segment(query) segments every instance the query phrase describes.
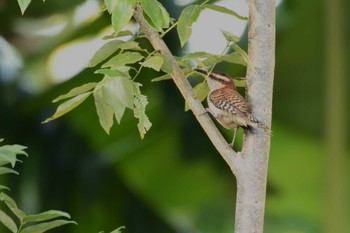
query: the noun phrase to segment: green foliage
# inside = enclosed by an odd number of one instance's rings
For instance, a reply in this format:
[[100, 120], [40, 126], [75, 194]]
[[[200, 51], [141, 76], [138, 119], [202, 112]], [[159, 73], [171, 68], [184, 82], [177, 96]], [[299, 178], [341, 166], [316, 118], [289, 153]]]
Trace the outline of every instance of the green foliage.
[[18, 0], [18, 3], [20, 7], [22, 13], [23, 15], [26, 9], [29, 5], [31, 2], [31, 0]]
[[[204, 79], [204, 81], [196, 85], [193, 89], [194, 94], [196, 99], [200, 100], [201, 102], [205, 100], [209, 92], [209, 87], [206, 81]], [[188, 111], [189, 109], [189, 107], [186, 103], [185, 105], [185, 111]]]
[[[24, 14], [24, 13], [31, 2], [33, 0], [17, 0], [21, 10], [21, 13]], [[45, 2], [45, 0], [42, 1]]]
[[[111, 12], [112, 16], [112, 24], [116, 33], [119, 33], [122, 29], [129, 21], [131, 18], [133, 13], [133, 9], [136, 3], [136, 0], [120, 0], [116, 1], [113, 1], [113, 5], [111, 4], [106, 4], [108, 8], [109, 5], [109, 12]], [[105, 1], [107, 2], [105, 3], [109, 2], [111, 1]]]
[[[109, 57], [118, 50], [120, 49], [120, 45], [126, 42], [118, 40], [112, 40], [103, 45], [94, 55], [91, 59], [88, 65], [89, 67], [93, 67], [97, 65]], [[108, 36], [107, 38], [109, 38]]]
[[[122, 233], [122, 231], [121, 230], [126, 228], [123, 226], [121, 227], [120, 227], [116, 229], [109, 233]], [[98, 232], [100, 233], [104, 233], [104, 231], [100, 231], [102, 232]]]
[[169, 14], [163, 6], [156, 0], [140, 0], [140, 2], [146, 15], [148, 16], [150, 25], [152, 25], [154, 29], [158, 31], [162, 31], [163, 28], [167, 28], [169, 27], [170, 19]]
[[97, 84], [98, 83], [93, 82], [92, 83], [88, 83], [76, 88], [74, 88], [66, 94], [62, 95], [57, 98], [53, 100], [53, 103], [55, 103], [61, 100], [62, 100], [86, 93], [87, 92], [94, 88]]
[[121, 227], [120, 227], [112, 231], [111, 233], [121, 233], [121, 230], [126, 228], [123, 226]]
[[[158, 72], [162, 70], [165, 74], [157, 78], [153, 78], [152, 82], [170, 79], [173, 67], [168, 58], [157, 51], [149, 51], [138, 44], [144, 37], [140, 31], [135, 35], [127, 30], [123, 30], [132, 17], [136, 4], [140, 4], [143, 9], [145, 20], [157, 31], [162, 33], [161, 37], [176, 26], [181, 45], [184, 46], [192, 34], [192, 26], [204, 9], [208, 9], [231, 15], [239, 19], [245, 20], [246, 18], [227, 8], [210, 4], [192, 5], [185, 7], [181, 13], [177, 23], [173, 23], [166, 9], [156, 0], [120, 0], [116, 1], [105, 0], [103, 10], [107, 10], [111, 17], [111, 22], [114, 28], [114, 34], [104, 37], [107, 41], [93, 56], [90, 60], [88, 67], [96, 67], [95, 73], [104, 75], [100, 82], [93, 82], [74, 88], [66, 94], [60, 96], [52, 102], [64, 101], [52, 116], [43, 122], [46, 123], [64, 115], [74, 109], [86, 100], [89, 96], [93, 96], [100, 124], [108, 135], [115, 119], [119, 125], [127, 107], [134, 112], [134, 116], [139, 120], [137, 126], [142, 139], [152, 125], [146, 114], [146, 107], [148, 103], [147, 97], [143, 95], [140, 88], [142, 84], [135, 81], [143, 68], [149, 68]], [[216, 55], [203, 52], [190, 53], [182, 57], [176, 57], [177, 64], [182, 67], [184, 74], [188, 77], [200, 75], [193, 71], [193, 64], [210, 73], [218, 63], [227, 62], [246, 66], [250, 64], [247, 54], [235, 44], [240, 39], [228, 32], [222, 31], [227, 41], [227, 46], [221, 55]], [[203, 81], [193, 88], [196, 98], [203, 101], [210, 90], [206, 83], [206, 76]], [[128, 42], [120, 38], [126, 36], [131, 36]], [[227, 49], [233, 49], [232, 53], [224, 54]], [[163, 29], [167, 29], [164, 33]]]
[[231, 33], [224, 30], [221, 30], [224, 36], [228, 42], [239, 42], [240, 38], [236, 36]]
[[190, 5], [185, 8], [182, 12], [179, 18], [178, 23], [177, 29], [182, 48], [183, 47], [190, 37], [192, 32], [191, 28], [193, 23], [196, 22], [199, 16], [202, 9], [199, 5]]
[[92, 93], [93, 92], [88, 92], [81, 94], [74, 97], [65, 102], [60, 105], [59, 106], [53, 116], [52, 116], [44, 121], [43, 123], [46, 123], [56, 119], [64, 115], [72, 110], [78, 106], [88, 98]]
[[164, 61], [162, 57], [158, 55], [154, 56], [152, 56], [146, 59], [142, 64], [142, 66], [146, 67], [151, 68], [157, 71], [161, 71], [160, 70], [163, 65]]
[[[0, 192], [0, 201], [4, 203], [7, 207], [9, 211], [0, 210], [0, 222], [13, 233], [41, 233], [60, 226], [73, 223], [76, 224], [76, 222], [70, 220], [70, 215], [62, 211], [52, 210], [33, 215], [27, 215], [23, 210], [19, 209], [15, 201], [9, 196], [5, 192]], [[13, 168], [18, 161], [17, 155], [23, 155], [28, 156], [28, 154], [23, 150], [27, 148], [20, 145], [5, 145], [0, 147], [0, 156], [1, 160], [0, 167], [0, 175], [8, 173], [12, 173], [19, 174], [14, 170], [3, 165], [10, 164]], [[6, 187], [1, 185], [1, 189], [9, 189]], [[15, 221], [11, 215], [15, 215], [16, 219]], [[11, 212], [10, 216], [7, 212]]]
[[134, 112], [134, 116], [139, 119], [138, 127], [140, 134], [141, 138], [143, 138], [146, 133], [150, 128], [152, 125], [147, 116], [145, 113], [145, 109], [148, 103], [147, 98], [147, 97], [141, 94], [140, 88], [142, 84], [134, 82], [133, 82], [134, 102], [135, 108]]
[[237, 45], [235, 44], [231, 44], [230, 47], [236, 51], [244, 61], [245, 64], [250, 66], [253, 67], [251, 64], [252, 64], [252, 63], [249, 57], [246, 52]]
[[[28, 154], [24, 151], [26, 148], [26, 147], [19, 145], [15, 145], [5, 145], [0, 147], [0, 168], [7, 168], [2, 166], [5, 165], [9, 163], [11, 164], [12, 168], [15, 166], [16, 162], [21, 161], [17, 159], [17, 155], [23, 155], [28, 156]], [[17, 172], [11, 169], [10, 169], [8, 169], [14, 171], [11, 173], [15, 173]], [[3, 140], [0, 141], [1, 143]]]
[[104, 64], [102, 66], [103, 68], [108, 67], [112, 68], [116, 68], [120, 66], [123, 66], [127, 64], [132, 64], [137, 62], [143, 59], [145, 57], [138, 52], [124, 52], [126, 53], [121, 53], [113, 57], [108, 61]]
[[115, 115], [116, 119], [119, 124], [126, 108], [133, 109], [133, 93], [129, 91], [132, 87], [132, 82], [129, 78], [121, 77], [105, 76], [104, 78], [95, 89], [94, 92], [95, 103], [97, 111], [100, 121], [101, 125], [108, 134], [113, 124], [113, 115]]

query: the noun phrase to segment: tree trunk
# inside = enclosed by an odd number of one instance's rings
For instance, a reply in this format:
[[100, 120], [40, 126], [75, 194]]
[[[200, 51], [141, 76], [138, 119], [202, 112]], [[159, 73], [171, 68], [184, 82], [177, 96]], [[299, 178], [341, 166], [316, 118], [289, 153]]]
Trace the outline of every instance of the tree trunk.
[[[252, 62], [252, 67], [249, 67], [247, 71], [246, 96], [252, 107], [253, 114], [261, 121], [267, 125], [271, 125], [273, 84], [275, 60], [275, 0], [249, 0], [249, 15], [250, 21], [248, 37], [248, 54]], [[235, 160], [239, 168], [236, 175], [237, 183], [236, 216], [235, 229], [235, 233], [262, 233], [263, 229], [266, 191], [268, 162], [270, 149], [270, 136], [261, 130], [254, 130], [253, 133], [247, 131], [245, 136], [244, 143], [241, 155]]]

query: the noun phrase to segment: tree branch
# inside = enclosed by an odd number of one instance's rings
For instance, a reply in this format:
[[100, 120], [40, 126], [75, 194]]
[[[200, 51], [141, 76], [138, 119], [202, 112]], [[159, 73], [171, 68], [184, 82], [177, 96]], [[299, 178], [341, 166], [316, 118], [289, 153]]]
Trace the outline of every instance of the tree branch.
[[167, 46], [156, 31], [146, 22], [143, 16], [143, 11], [140, 5], [137, 4], [133, 15], [135, 19], [139, 24], [142, 31], [143, 31], [155, 50], [160, 51], [166, 60], [167, 59], [169, 61], [172, 67], [172, 72], [171, 74], [175, 83], [179, 90], [200, 124], [209, 138], [212, 142], [215, 147], [227, 163], [231, 169], [235, 176], [238, 168], [233, 159], [241, 154], [234, 152], [232, 148], [229, 147], [226, 141], [221, 134], [209, 116], [200, 101], [195, 98], [190, 84], [180, 68], [177, 63]]

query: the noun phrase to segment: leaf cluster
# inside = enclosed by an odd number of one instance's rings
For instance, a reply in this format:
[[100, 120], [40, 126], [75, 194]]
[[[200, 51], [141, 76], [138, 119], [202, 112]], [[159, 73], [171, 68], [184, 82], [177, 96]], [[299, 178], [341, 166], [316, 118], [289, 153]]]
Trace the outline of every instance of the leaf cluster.
[[[19, 209], [15, 201], [8, 195], [3, 190], [11, 190], [4, 185], [0, 185], [0, 201], [4, 203], [8, 210], [0, 209], [0, 221], [11, 233], [42, 233], [55, 228], [68, 224], [78, 224], [74, 221], [70, 220], [71, 218], [69, 214], [65, 212], [57, 210], [53, 210], [45, 211], [41, 213], [32, 215], [26, 214], [23, 210]], [[28, 154], [24, 151], [27, 147], [15, 144], [13, 145], [6, 145], [0, 146], [0, 175], [12, 173], [13, 174], [20, 174], [13, 169], [17, 162], [23, 162], [18, 157], [18, 155], [24, 155], [28, 157]], [[119, 227], [110, 233], [119, 233], [126, 227]], [[0, 138], [0, 142], [4, 141]], [[6, 166], [10, 164], [10, 168]]]
[[[164, 55], [155, 50], [151, 51], [140, 46], [139, 40], [146, 38], [140, 31], [135, 34], [125, 28], [132, 18], [136, 6], [140, 6], [143, 11], [143, 16], [147, 23], [159, 33], [161, 38], [176, 26], [181, 46], [183, 47], [191, 36], [192, 31], [191, 27], [197, 20], [203, 10], [207, 9], [231, 15], [241, 20], [248, 19], [225, 7], [210, 4], [206, 1], [200, 5], [190, 5], [184, 8], [177, 21], [172, 19], [163, 5], [156, 0], [104, 0], [101, 8], [110, 14], [114, 33], [104, 37], [106, 43], [94, 54], [89, 63], [88, 67], [96, 67], [95, 73], [104, 75], [100, 82], [91, 82], [74, 88], [67, 93], [56, 98], [53, 102], [62, 101], [53, 115], [43, 122], [46, 123], [58, 118], [74, 109], [86, 100], [89, 96], [93, 96], [98, 117], [101, 125], [108, 135], [115, 120], [119, 125], [126, 109], [133, 111], [138, 121], [137, 126], [142, 139], [147, 131], [151, 128], [152, 124], [146, 114], [146, 109], [148, 102], [147, 97], [141, 93], [142, 84], [135, 81], [144, 67], [152, 69], [158, 72], [163, 71], [163, 76], [152, 78], [153, 82], [172, 78], [172, 65]], [[227, 41], [227, 45], [220, 55], [201, 52], [189, 53], [182, 57], [176, 57], [176, 61], [187, 77], [199, 76], [204, 79], [193, 88], [196, 98], [203, 102], [209, 91], [206, 81], [206, 76], [195, 71], [194, 67], [205, 70], [210, 74], [218, 63], [225, 62], [247, 66], [251, 64], [246, 53], [236, 43], [241, 39], [227, 31], [222, 32]], [[23, 13], [30, 1], [18, 1]]]
[[[40, 233], [64, 225], [74, 223], [72, 224], [76, 224], [76, 222], [72, 221], [69, 214], [61, 211], [55, 210], [51, 210], [40, 213], [39, 214], [29, 215], [20, 209], [18, 207], [15, 201], [3, 191], [0, 194], [0, 201], [4, 203], [8, 210], [6, 211], [0, 208], [0, 222], [9, 229], [12, 233]], [[0, 147], [0, 175], [11, 173], [18, 174], [18, 172], [13, 169], [17, 162], [23, 162], [17, 158], [17, 155], [22, 155], [29, 156], [24, 150], [27, 148], [24, 146], [18, 145], [5, 145]], [[9, 190], [7, 186], [0, 185], [0, 190]], [[11, 168], [7, 167], [8, 164], [10, 164]], [[10, 211], [10, 214], [6, 213]], [[0, 142], [4, 140], [1, 139]]]

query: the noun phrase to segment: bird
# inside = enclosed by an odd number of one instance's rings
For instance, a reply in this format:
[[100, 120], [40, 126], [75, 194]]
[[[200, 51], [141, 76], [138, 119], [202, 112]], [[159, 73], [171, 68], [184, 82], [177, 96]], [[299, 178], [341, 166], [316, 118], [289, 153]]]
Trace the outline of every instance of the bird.
[[264, 124], [257, 119], [251, 112], [251, 107], [247, 100], [238, 93], [235, 86], [233, 79], [225, 73], [217, 72], [210, 72], [209, 74], [204, 70], [199, 69], [195, 69], [196, 71], [201, 73], [207, 76], [207, 81], [209, 88], [209, 93], [207, 97], [208, 108], [205, 110], [208, 112], [226, 129], [234, 129], [233, 141], [229, 145], [233, 147], [237, 131], [240, 126], [245, 129], [258, 128], [262, 129], [266, 132], [271, 135], [269, 127]]

